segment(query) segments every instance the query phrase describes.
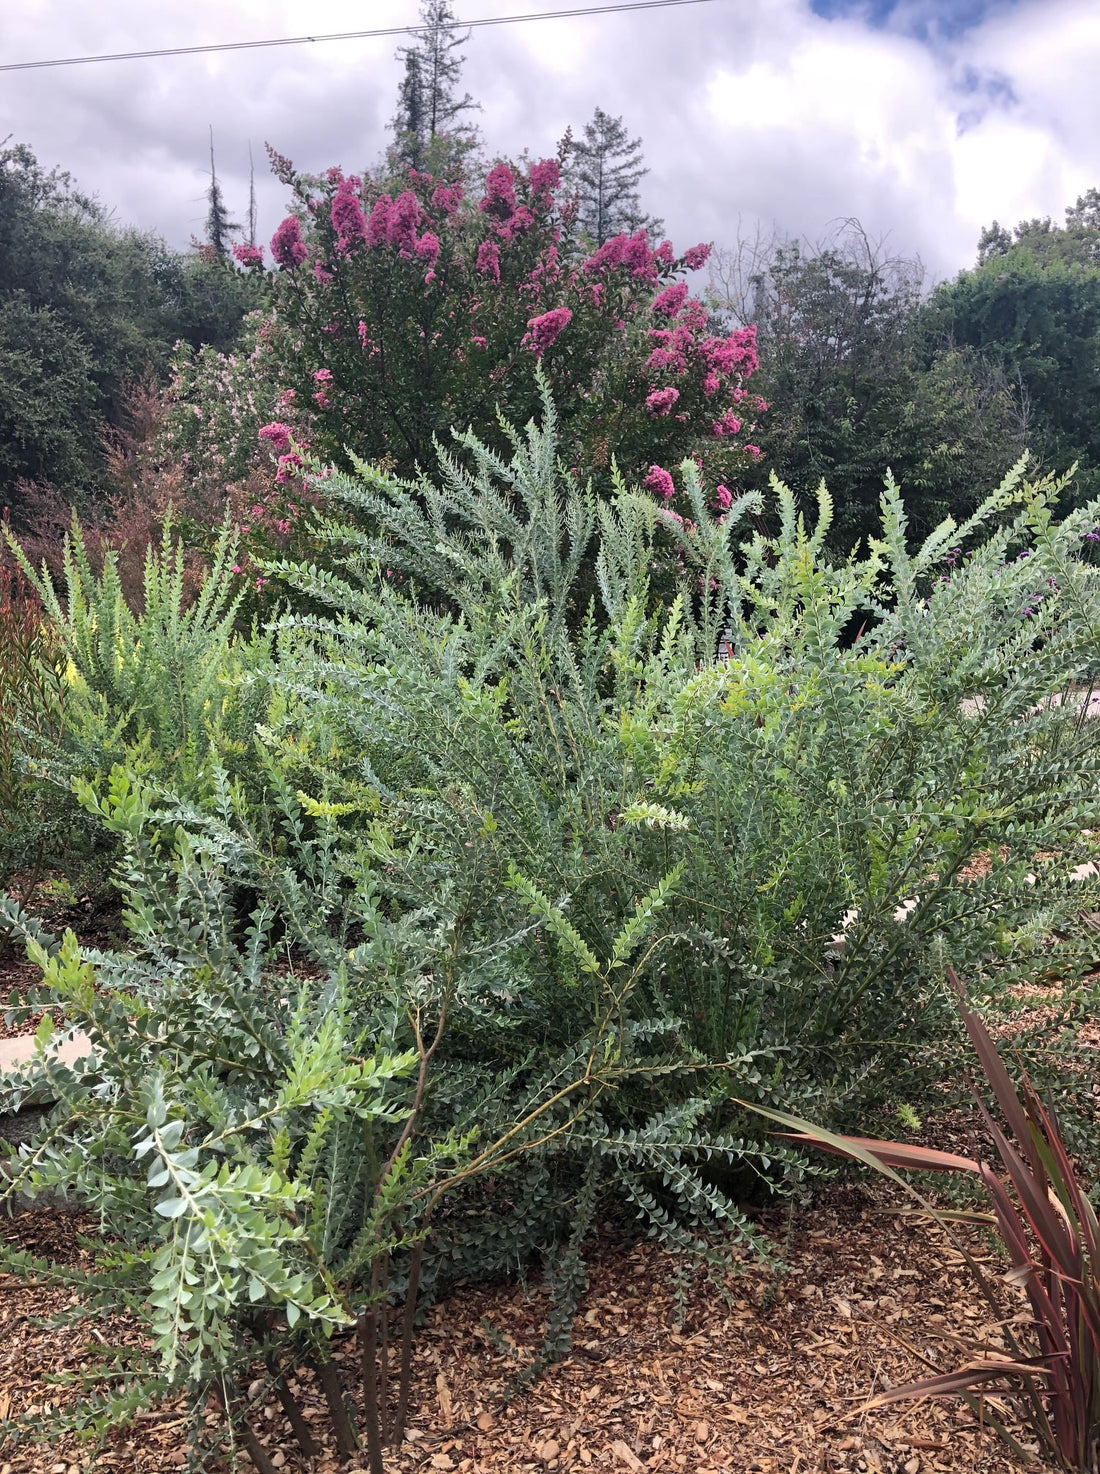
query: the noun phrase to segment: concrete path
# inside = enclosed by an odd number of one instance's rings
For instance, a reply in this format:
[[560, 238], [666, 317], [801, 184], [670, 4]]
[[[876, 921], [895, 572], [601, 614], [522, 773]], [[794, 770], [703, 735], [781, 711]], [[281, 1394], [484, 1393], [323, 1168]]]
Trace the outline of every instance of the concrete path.
[[[32, 1058], [36, 1048], [36, 1040], [32, 1034], [13, 1038], [0, 1039], [0, 1074], [9, 1069], [17, 1068]], [[51, 1054], [61, 1063], [70, 1065], [87, 1056], [90, 1051], [90, 1044], [85, 1036], [79, 1035], [51, 1048]]]

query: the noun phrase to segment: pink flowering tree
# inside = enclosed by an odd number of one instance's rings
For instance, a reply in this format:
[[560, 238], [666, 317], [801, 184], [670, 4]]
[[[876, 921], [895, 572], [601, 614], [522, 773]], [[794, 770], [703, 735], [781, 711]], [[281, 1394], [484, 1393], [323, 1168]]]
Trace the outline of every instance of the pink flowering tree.
[[[411, 170], [397, 181], [345, 175], [335, 168], [319, 178], [300, 177], [280, 160], [284, 180], [293, 188], [294, 208], [272, 236], [274, 312], [260, 328], [261, 362], [280, 423], [324, 461], [346, 462], [346, 450], [409, 475], [434, 463], [434, 438], [447, 443], [452, 425], [498, 441], [497, 413], [518, 426], [540, 411], [534, 366], [542, 364], [559, 414], [564, 456], [582, 474], [607, 472], [613, 456], [626, 477], [642, 484], [655, 466], [669, 475], [676, 496], [679, 463], [690, 455], [712, 486], [734, 481], [754, 456], [752, 427], [764, 404], [745, 387], [756, 366], [755, 331], [715, 332], [704, 307], [680, 277], [704, 264], [709, 248], [700, 245], [678, 256], [669, 241], [651, 242], [644, 231], [612, 238], [590, 257], [565, 254], [570, 204], [562, 199], [559, 164], [553, 159], [530, 163], [498, 162], [478, 183]], [[280, 450], [266, 433], [262, 445], [275, 474], [293, 474], [296, 449]], [[250, 247], [245, 268], [265, 269]]]

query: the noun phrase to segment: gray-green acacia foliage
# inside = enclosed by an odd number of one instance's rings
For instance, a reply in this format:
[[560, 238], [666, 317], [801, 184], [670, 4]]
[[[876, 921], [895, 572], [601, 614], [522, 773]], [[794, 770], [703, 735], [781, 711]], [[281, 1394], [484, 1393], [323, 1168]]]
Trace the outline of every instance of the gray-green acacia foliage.
[[[560, 1346], [583, 1275], [581, 1245], [597, 1205], [612, 1192], [675, 1248], [714, 1255], [727, 1232], [753, 1233], [737, 1204], [753, 1177], [795, 1191], [806, 1167], [730, 1107], [732, 1094], [841, 1124], [941, 1067], [953, 1033], [942, 959], [988, 980], [997, 958], [1025, 956], [1090, 902], [1065, 875], [1085, 855], [1100, 762], [1097, 733], [1064, 695], [1095, 674], [1100, 588], [1080, 551], [1097, 509], [1055, 523], [1048, 506], [1058, 487], [1028, 485], [1020, 466], [974, 517], [910, 547], [897, 488], [885, 487], [881, 531], [865, 557], [836, 565], [823, 552], [831, 506], [823, 492], [813, 529], [775, 485], [776, 537], [746, 534], [751, 495], [716, 515], [687, 464], [693, 519], [684, 524], [621, 484], [603, 500], [561, 470], [550, 404], [543, 424], [511, 435], [508, 460], [466, 434], [432, 480], [405, 483], [368, 466], [328, 478], [327, 567], [274, 567], [313, 613], [284, 615], [267, 654], [245, 660], [214, 613], [187, 638], [218, 648], [228, 683], [264, 693], [247, 761], [212, 699], [194, 711], [186, 757], [143, 740], [155, 708], [135, 709], [127, 686], [93, 702], [75, 682], [85, 741], [70, 757], [83, 803], [118, 840], [131, 950], [82, 956], [73, 939], [52, 948], [20, 917], [68, 1022], [90, 1034], [95, 1056], [72, 1071], [40, 1057], [18, 1089], [33, 1091], [47, 1074], [58, 1102], [42, 1138], [13, 1163], [15, 1186], [72, 1190], [128, 1237], [99, 1284], [149, 1317], [168, 1378], [233, 1391], [248, 1366], [313, 1360], [331, 1390], [330, 1336], [352, 1324], [377, 1360], [377, 1320], [402, 1292], [549, 1256], [561, 1303], [549, 1339]], [[658, 606], [648, 583], [659, 545], [681, 560], [679, 594]], [[122, 667], [150, 634], [114, 620]], [[381, 1429], [373, 1372], [361, 1387], [365, 1430]], [[97, 719], [114, 772], [87, 765]], [[110, 590], [76, 565], [86, 607]], [[140, 773], [112, 745], [119, 731], [140, 755]], [[962, 878], [977, 854], [990, 858], [987, 875]], [[170, 640], [173, 621], [158, 613], [156, 640]]]

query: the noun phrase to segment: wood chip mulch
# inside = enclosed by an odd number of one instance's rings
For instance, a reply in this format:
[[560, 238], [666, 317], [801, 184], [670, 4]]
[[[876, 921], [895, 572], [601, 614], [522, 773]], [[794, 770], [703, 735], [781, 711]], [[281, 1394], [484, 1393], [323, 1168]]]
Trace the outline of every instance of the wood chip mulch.
[[[549, 1300], [540, 1284], [463, 1287], [431, 1310], [418, 1335], [407, 1441], [386, 1459], [394, 1474], [433, 1469], [464, 1474], [580, 1470], [779, 1474], [849, 1471], [858, 1474], [1002, 1474], [1024, 1467], [958, 1402], [904, 1403], [868, 1412], [862, 1405], [870, 1395], [929, 1372], [907, 1343], [944, 1371], [966, 1359], [957, 1337], [998, 1338], [992, 1314], [973, 1289], [960, 1258], [934, 1226], [900, 1215], [881, 1187], [833, 1184], [815, 1205], [769, 1224], [790, 1267], [777, 1277], [744, 1249], [733, 1250], [722, 1285], [695, 1284], [678, 1310], [674, 1266], [661, 1248], [605, 1228], [590, 1257], [590, 1284], [574, 1324], [573, 1351], [521, 1391], [514, 1391], [516, 1375], [539, 1351]], [[110, 1345], [140, 1341], [138, 1328], [124, 1317], [52, 1331], [39, 1318], [66, 1303], [64, 1292], [28, 1288], [13, 1277], [0, 1278], [0, 1415], [11, 1417], [69, 1401], [73, 1394], [49, 1381], [59, 1371], [79, 1371]], [[96, 1469], [166, 1474], [184, 1463], [188, 1427], [181, 1408], [151, 1410], [130, 1428], [116, 1430], [100, 1455], [72, 1442], [0, 1449], [0, 1474], [73, 1474]], [[74, 1218], [45, 1211], [23, 1214], [0, 1227], [7, 1238], [79, 1263]], [[257, 1382], [253, 1424], [277, 1467], [293, 1474], [306, 1469], [280, 1409]], [[313, 1474], [336, 1474], [338, 1468], [313, 1377], [302, 1369], [292, 1383], [323, 1447]], [[341, 1352], [348, 1387], [355, 1388], [355, 1349], [350, 1343]], [[985, 1259], [990, 1251], [975, 1237], [970, 1246]], [[1006, 1299], [1007, 1315], [1021, 1302]]]

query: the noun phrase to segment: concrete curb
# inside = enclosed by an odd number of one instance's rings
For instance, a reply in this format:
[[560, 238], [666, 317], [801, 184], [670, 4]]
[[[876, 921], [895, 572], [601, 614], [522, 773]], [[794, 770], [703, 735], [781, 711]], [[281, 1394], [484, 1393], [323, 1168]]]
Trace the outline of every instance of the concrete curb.
[[[23, 1065], [34, 1057], [37, 1046], [34, 1034], [0, 1040], [0, 1076], [6, 1071]], [[83, 1035], [78, 1035], [50, 1049], [50, 1056], [65, 1065], [71, 1065], [87, 1056], [91, 1051], [90, 1041]]]

